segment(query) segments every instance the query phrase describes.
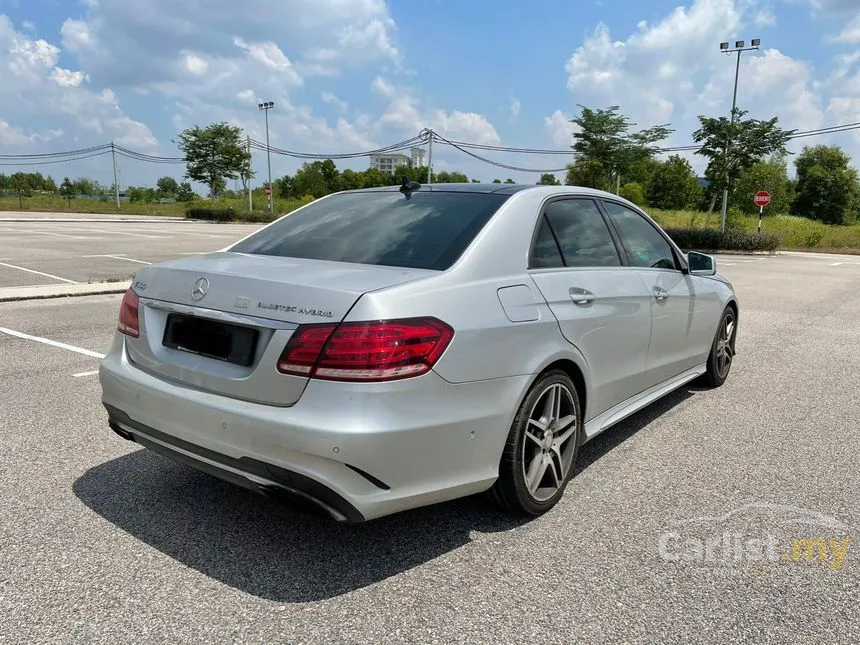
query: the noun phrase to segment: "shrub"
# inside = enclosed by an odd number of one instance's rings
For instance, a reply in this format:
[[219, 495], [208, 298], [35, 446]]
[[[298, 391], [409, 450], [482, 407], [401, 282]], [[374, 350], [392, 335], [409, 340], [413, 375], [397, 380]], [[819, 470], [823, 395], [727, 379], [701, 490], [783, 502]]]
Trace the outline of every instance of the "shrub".
[[635, 182], [631, 182], [622, 186], [619, 192], [619, 196], [641, 207], [645, 206], [646, 202], [645, 195], [645, 190], [641, 184]]
[[279, 215], [276, 214], [273, 216], [264, 211], [246, 211], [237, 215], [236, 219], [241, 222], [254, 223], [269, 223], [279, 218]]
[[739, 208], [735, 206], [731, 206], [727, 211], [726, 218], [726, 228], [730, 228], [743, 229], [745, 220], [746, 218], [744, 212]]
[[717, 229], [699, 228], [686, 228], [684, 229], [666, 229], [666, 231], [681, 249], [685, 251], [759, 251], [774, 252], [780, 244], [780, 238], [776, 235], [765, 233], [760, 234], [747, 232], [736, 228], [727, 228], [724, 233]]
[[232, 208], [223, 209], [207, 208], [196, 208], [190, 208], [185, 211], [185, 217], [189, 219], [197, 219], [213, 221], [234, 221], [236, 217]]

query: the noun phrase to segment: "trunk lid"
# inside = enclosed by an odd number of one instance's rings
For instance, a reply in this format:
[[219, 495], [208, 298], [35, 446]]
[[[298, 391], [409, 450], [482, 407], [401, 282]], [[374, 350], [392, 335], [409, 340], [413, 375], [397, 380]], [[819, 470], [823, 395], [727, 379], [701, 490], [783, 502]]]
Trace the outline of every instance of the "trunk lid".
[[125, 337], [129, 359], [142, 370], [192, 388], [248, 401], [283, 406], [293, 405], [304, 391], [308, 378], [277, 373], [277, 360], [291, 335], [300, 323], [341, 322], [362, 294], [434, 275], [435, 271], [222, 252], [179, 259], [143, 268], [134, 278], [133, 287], [140, 297], [140, 338]]

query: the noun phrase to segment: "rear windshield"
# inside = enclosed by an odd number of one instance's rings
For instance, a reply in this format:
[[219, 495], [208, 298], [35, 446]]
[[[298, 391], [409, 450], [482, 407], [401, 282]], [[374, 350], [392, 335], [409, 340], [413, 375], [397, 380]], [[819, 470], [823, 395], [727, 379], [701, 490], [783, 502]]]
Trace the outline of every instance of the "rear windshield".
[[445, 270], [455, 262], [509, 195], [482, 193], [417, 191], [408, 199], [398, 191], [337, 194], [311, 204], [304, 209], [288, 215], [230, 248], [231, 252], [436, 270]]

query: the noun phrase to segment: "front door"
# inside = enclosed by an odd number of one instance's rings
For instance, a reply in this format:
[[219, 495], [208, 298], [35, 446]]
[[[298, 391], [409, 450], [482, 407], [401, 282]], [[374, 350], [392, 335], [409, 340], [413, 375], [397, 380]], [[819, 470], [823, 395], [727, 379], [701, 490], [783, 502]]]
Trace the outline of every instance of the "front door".
[[650, 295], [636, 270], [623, 265], [620, 252], [595, 201], [591, 199], [566, 197], [548, 202], [540, 216], [537, 234], [530, 260], [529, 272], [558, 321], [563, 336], [579, 350], [587, 362], [592, 384], [586, 411], [586, 421], [591, 419], [619, 403], [645, 389], [645, 375], [651, 326]]
[[703, 311], [697, 311], [698, 304], [692, 276], [682, 271], [682, 266], [673, 248], [661, 232], [642, 215], [619, 203], [604, 199], [603, 205], [625, 248], [630, 264], [636, 268], [650, 295], [652, 318], [650, 347], [647, 358], [649, 387], [663, 382], [697, 365], [701, 333], [699, 324], [703, 319]]

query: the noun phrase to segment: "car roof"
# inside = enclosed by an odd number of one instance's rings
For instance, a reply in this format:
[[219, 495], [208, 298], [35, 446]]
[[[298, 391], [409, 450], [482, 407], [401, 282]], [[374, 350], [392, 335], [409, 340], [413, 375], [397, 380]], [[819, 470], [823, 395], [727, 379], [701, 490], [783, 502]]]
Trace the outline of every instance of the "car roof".
[[[559, 192], [565, 194], [574, 194], [607, 197], [615, 197], [615, 195], [599, 190], [577, 186], [526, 184], [471, 183], [436, 183], [432, 184], [421, 184], [420, 192], [427, 192], [435, 191], [446, 192], [487, 193], [510, 195], [526, 190], [542, 190], [550, 192]], [[345, 191], [358, 193], [367, 192], [396, 192], [400, 190], [399, 184], [390, 186], [376, 187]]]

